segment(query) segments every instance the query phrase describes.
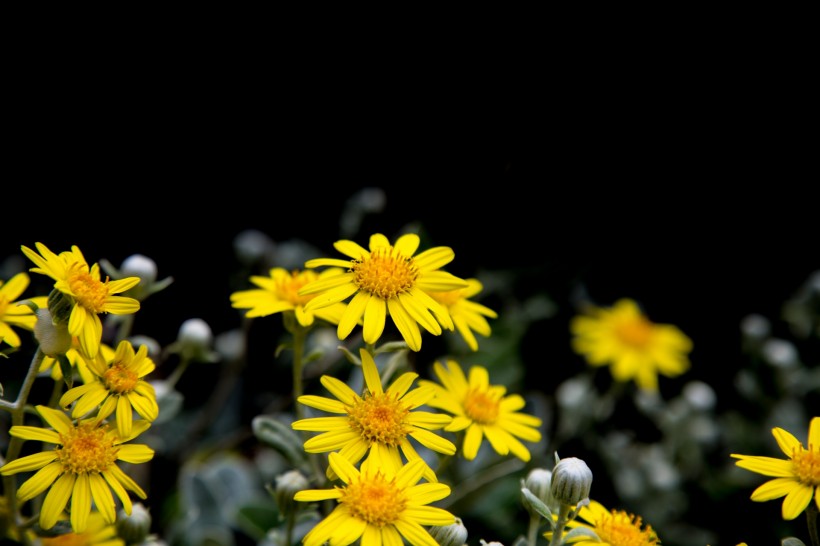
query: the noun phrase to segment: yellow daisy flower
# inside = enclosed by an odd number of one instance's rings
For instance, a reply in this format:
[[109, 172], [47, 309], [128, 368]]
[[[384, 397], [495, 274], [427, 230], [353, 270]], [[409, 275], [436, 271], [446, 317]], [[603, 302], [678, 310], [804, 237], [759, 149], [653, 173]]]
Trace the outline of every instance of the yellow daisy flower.
[[146, 345], [141, 345], [136, 353], [130, 341], [124, 340], [118, 344], [114, 357], [106, 361], [101, 350], [97, 357], [87, 362], [88, 367], [94, 376], [93, 380], [83, 385], [72, 388], [62, 395], [59, 402], [60, 406], [67, 407], [76, 401], [71, 416], [76, 419], [99, 407], [96, 419], [103, 420], [116, 411], [116, 423], [120, 435], [127, 436], [131, 433], [134, 410], [145, 420], [152, 422], [157, 418], [159, 410], [153, 385], [142, 379], [155, 369], [155, 364], [147, 355], [148, 349]]
[[[19, 336], [10, 326], [15, 326], [32, 332], [37, 318], [29, 306], [22, 304], [17, 300], [29, 285], [30, 281], [28, 274], [22, 272], [16, 274], [6, 282], [0, 281], [0, 343], [4, 342], [14, 348], [21, 346], [21, 340]], [[40, 307], [45, 307], [47, 303], [47, 297], [26, 298]]]
[[[72, 346], [65, 354], [68, 361], [71, 366], [76, 369], [83, 383], [88, 383], [94, 380], [95, 376], [88, 367], [87, 361], [80, 351], [79, 341], [76, 337], [72, 337]], [[39, 369], [39, 373], [44, 374], [48, 374], [56, 381], [60, 381], [64, 379], [62, 370], [56, 358], [45, 355]], [[98, 356], [102, 355], [103, 360], [108, 361], [112, 359], [115, 353], [114, 349], [105, 343], [101, 343]]]
[[635, 301], [621, 298], [612, 308], [591, 307], [584, 315], [572, 318], [570, 328], [573, 335], [572, 346], [577, 353], [584, 356], [591, 366], [609, 365], [612, 375], [616, 381], [623, 382], [634, 380], [639, 388], [648, 391], [658, 391], [658, 373], [667, 377], [675, 377], [690, 369], [688, 354], [692, 349], [692, 341], [676, 327], [672, 325], [651, 323], [641, 311]]
[[518, 411], [525, 406], [525, 398], [516, 394], [506, 396], [506, 387], [499, 385], [490, 385], [488, 370], [481, 366], [472, 366], [469, 371], [469, 381], [458, 362], [447, 360], [447, 369], [438, 362], [434, 362], [434, 371], [442, 385], [428, 380], [419, 380], [420, 387], [427, 388], [436, 395], [426, 403], [432, 407], [444, 410], [454, 416], [452, 422], [443, 429], [452, 432], [466, 430], [463, 445], [463, 454], [467, 460], [473, 460], [477, 455], [482, 440], [486, 437], [493, 449], [502, 456], [512, 454], [524, 461], [529, 461], [531, 457], [529, 450], [518, 438], [530, 442], [541, 441], [541, 434], [537, 427], [542, 425], [541, 419]]
[[75, 246], [57, 256], [44, 245], [38, 242], [36, 246], [39, 254], [25, 246], [21, 247], [24, 254], [36, 264], [30, 271], [46, 275], [55, 280], [54, 288], [70, 297], [73, 304], [68, 322], [68, 330], [71, 335], [78, 337], [83, 351], [90, 358], [96, 357], [102, 336], [102, 324], [98, 314], [103, 313], [122, 315], [135, 313], [140, 307], [139, 301], [133, 298], [114, 295], [125, 291], [140, 283], [140, 277], [129, 277], [112, 281], [101, 281], [99, 263], [89, 267], [79, 248]]
[[485, 317], [497, 318], [497, 313], [484, 305], [468, 300], [483, 290], [483, 285], [475, 278], [466, 279], [467, 288], [441, 292], [429, 292], [430, 296], [445, 307], [449, 313], [456, 328], [472, 351], [478, 351], [478, 344], [473, 332], [474, 331], [485, 337], [489, 337], [491, 333], [491, 328]]
[[82, 532], [71, 532], [52, 537], [43, 537], [39, 539], [42, 546], [125, 546], [125, 541], [117, 536], [117, 532], [116, 523], [107, 523], [101, 513], [94, 511], [89, 516], [86, 530]]
[[441, 326], [452, 331], [455, 325], [446, 310], [428, 294], [432, 291], [448, 291], [467, 287], [466, 281], [438, 269], [454, 260], [454, 251], [448, 247], [435, 247], [415, 255], [421, 240], [417, 234], [406, 234], [399, 237], [393, 246], [383, 234], [371, 235], [368, 250], [351, 240], [340, 240], [333, 244], [336, 249], [350, 260], [324, 258], [308, 260], [304, 267], [311, 268], [325, 266], [340, 267], [346, 270], [343, 274], [316, 281], [299, 290], [300, 295], [316, 294], [315, 298], [306, 304], [305, 310], [312, 311], [341, 302], [352, 296], [337, 328], [337, 334], [340, 340], [346, 339], [356, 325], [363, 319], [363, 340], [370, 345], [375, 344], [382, 334], [388, 314], [411, 350], [418, 352], [422, 343], [419, 325], [434, 335], [441, 335]]
[[[589, 505], [584, 506], [579, 510], [577, 518], [567, 524], [568, 529], [582, 527], [592, 530], [599, 539], [585, 535], [578, 535], [571, 543], [577, 545], [597, 544], [607, 546], [651, 546], [661, 544], [660, 540], [650, 525], [644, 525], [641, 517], [619, 510], [607, 510], [599, 501], [591, 500]], [[549, 531], [543, 534], [548, 540], [552, 538], [553, 533]]]
[[305, 305], [316, 296], [310, 295], [299, 295], [299, 290], [309, 283], [344, 273], [340, 268], [331, 268], [319, 273], [311, 270], [290, 272], [283, 268], [271, 268], [269, 277], [251, 276], [249, 281], [260, 288], [233, 292], [230, 297], [232, 307], [240, 309], [249, 309], [245, 315], [250, 318], [262, 317], [282, 312], [292, 312], [300, 325], [304, 327], [310, 327], [316, 318], [338, 325], [344, 312], [346, 304], [338, 303], [312, 311], [305, 311]]
[[[367, 454], [379, 468], [397, 470], [402, 464], [401, 453], [410, 461], [421, 459], [408, 437], [412, 438], [431, 450], [448, 455], [455, 455], [456, 449], [453, 443], [430, 431], [444, 427], [452, 419], [447, 415], [413, 410], [429, 401], [434, 393], [427, 389], [409, 389], [419, 374], [407, 372], [398, 377], [387, 389], [383, 389], [376, 363], [368, 351], [359, 349], [366, 389], [361, 397], [342, 381], [326, 375], [320, 381], [337, 399], [333, 399], [312, 395], [299, 396], [298, 403], [341, 416], [308, 418], [294, 421], [291, 427], [296, 430], [324, 432], [304, 442], [304, 450], [309, 453], [337, 451], [352, 464], [356, 464]], [[435, 472], [425, 464], [424, 475], [428, 481], [436, 481]], [[328, 478], [335, 477], [328, 468]]]
[[813, 496], [816, 505], [820, 510], [820, 417], [813, 417], [810, 423], [808, 437], [808, 447], [804, 448], [801, 442], [793, 435], [784, 429], [777, 427], [772, 429], [773, 436], [788, 460], [761, 456], [730, 454], [737, 459], [736, 466], [773, 478], [760, 486], [751, 494], [751, 501], [763, 502], [786, 496], [782, 505], [782, 516], [784, 520], [793, 520], [806, 509]]
[[135, 422], [130, 435], [121, 437], [116, 429], [98, 420], [83, 420], [75, 424], [61, 411], [39, 405], [35, 407], [40, 415], [54, 430], [31, 426], [12, 426], [9, 431], [11, 436], [23, 439], [56, 444], [55, 449], [22, 457], [9, 462], [0, 468], [0, 474], [4, 476], [37, 470], [35, 474], [23, 483], [16, 494], [21, 503], [31, 499], [49, 489], [41, 507], [39, 523], [43, 529], [51, 529], [56, 523], [71, 500], [71, 526], [76, 533], [87, 530], [92, 501], [108, 523], [116, 521], [115, 503], [111, 490], [118, 496], [126, 513], [130, 515], [132, 504], [126, 489], [133, 492], [143, 499], [147, 496], [140, 486], [115, 464], [117, 460], [132, 464], [144, 463], [152, 459], [154, 451], [144, 444], [124, 444], [146, 430], [151, 425], [146, 421]]
[[443, 526], [455, 523], [455, 516], [446, 510], [427, 505], [450, 495], [450, 487], [441, 483], [418, 483], [424, 473], [424, 463], [420, 458], [410, 462], [395, 472], [391, 469], [380, 469], [378, 465], [363, 464], [360, 472], [344, 456], [332, 452], [329, 456], [329, 464], [346, 485], [322, 490], [302, 490], [293, 495], [296, 501], [313, 502], [335, 499], [339, 502], [332, 512], [305, 535], [302, 541], [305, 546], [320, 546], [328, 542], [336, 546], [346, 546], [360, 539], [363, 546], [395, 546], [406, 542], [413, 546], [439, 546], [424, 526]]

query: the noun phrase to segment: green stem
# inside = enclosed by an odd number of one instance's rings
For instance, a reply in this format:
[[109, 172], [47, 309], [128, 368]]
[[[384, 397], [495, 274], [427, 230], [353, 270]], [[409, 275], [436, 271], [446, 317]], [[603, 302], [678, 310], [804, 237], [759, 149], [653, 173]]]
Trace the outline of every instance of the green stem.
[[815, 502], [810, 502], [806, 510], [807, 524], [812, 546], [820, 546], [820, 534], [818, 534], [818, 527], [817, 523], [818, 519], [818, 510]]
[[293, 531], [295, 526], [295, 522], [297, 509], [292, 506], [289, 510], [287, 517], [285, 537], [283, 542], [284, 546], [291, 546], [293, 538]]
[[535, 546], [537, 541], [537, 532], [540, 527], [541, 517], [536, 514], [530, 516], [530, 519], [528, 529], [527, 542], [528, 546]]
[[[11, 427], [19, 426], [24, 424], [25, 406], [33, 384], [45, 355], [38, 346], [17, 398], [13, 405], [11, 413]], [[17, 479], [16, 475], [3, 476], [4, 493], [13, 531], [25, 544], [29, 544], [29, 540], [18, 519], [17, 514], [18, 509], [16, 496], [17, 490]], [[16, 460], [21, 451], [23, 440], [15, 436], [11, 436], [5, 459], [6, 463]]]
[[173, 389], [189, 365], [192, 359], [183, 356], [180, 361], [179, 365], [177, 367], [167, 379], [166, 383], [169, 390]]
[[569, 513], [572, 507], [569, 505], [562, 503], [560, 507], [558, 516], [553, 528], [553, 534], [549, 546], [560, 546], [563, 541], [563, 537], [564, 529], [568, 520]]

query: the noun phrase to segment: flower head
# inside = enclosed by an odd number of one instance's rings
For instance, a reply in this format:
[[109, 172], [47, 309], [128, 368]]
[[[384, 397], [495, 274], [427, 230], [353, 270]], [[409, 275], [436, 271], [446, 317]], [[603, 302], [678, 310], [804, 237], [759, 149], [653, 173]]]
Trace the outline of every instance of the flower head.
[[466, 430], [463, 446], [463, 454], [469, 461], [476, 457], [482, 441], [485, 437], [497, 453], [504, 456], [510, 453], [524, 461], [529, 461], [531, 457], [529, 450], [519, 439], [530, 442], [541, 441], [541, 434], [538, 428], [543, 422], [537, 417], [519, 412], [525, 405], [525, 399], [518, 394], [506, 395], [506, 386], [489, 384], [489, 375], [487, 369], [481, 366], [471, 366], [468, 380], [460, 366], [455, 360], [448, 360], [446, 368], [438, 362], [434, 363], [434, 371], [442, 385], [428, 380], [420, 380], [420, 386], [427, 387], [436, 394], [427, 404], [432, 407], [444, 410], [454, 416], [453, 421], [443, 429], [451, 432]]
[[147, 496], [140, 486], [116, 465], [116, 460], [135, 464], [147, 462], [153, 458], [154, 451], [145, 445], [126, 443], [146, 430], [151, 425], [146, 421], [135, 422], [130, 435], [122, 436], [113, 427], [96, 419], [82, 420], [75, 424], [61, 411], [40, 405], [35, 409], [53, 430], [31, 426], [12, 426], [9, 432], [11, 436], [23, 439], [55, 444], [53, 449], [15, 459], [0, 467], [2, 476], [37, 470], [35, 474], [23, 483], [17, 493], [18, 501], [25, 502], [48, 490], [40, 512], [39, 524], [44, 529], [51, 529], [56, 523], [71, 500], [71, 524], [74, 531], [80, 533], [88, 528], [92, 501], [108, 523], [116, 521], [115, 503], [111, 490], [117, 495], [127, 513], [131, 513], [132, 503], [126, 490], [130, 490], [144, 500]]
[[[16, 274], [6, 282], [0, 281], [0, 343], [5, 343], [12, 347], [19, 347], [21, 343], [20, 336], [10, 327], [13, 326], [32, 331], [37, 319], [35, 314], [29, 306], [17, 301], [31, 281], [27, 273], [22, 272]], [[39, 308], [45, 307], [47, 303], [47, 297], [28, 298]]]
[[329, 453], [329, 464], [346, 485], [323, 490], [304, 490], [295, 494], [295, 501], [312, 502], [334, 499], [338, 500], [338, 505], [329, 515], [306, 534], [302, 541], [305, 546], [320, 546], [328, 542], [337, 546], [346, 546], [360, 539], [362, 544], [376, 546], [401, 544], [405, 541], [413, 546], [439, 546], [424, 526], [445, 526], [455, 523], [455, 516], [446, 510], [427, 505], [450, 495], [450, 487], [441, 483], [418, 483], [424, 473], [424, 462], [420, 458], [412, 461], [397, 470], [380, 468], [377, 464], [363, 464], [361, 470], [356, 469], [345, 457], [337, 453]]
[[310, 283], [299, 291], [300, 295], [317, 295], [305, 305], [305, 311], [314, 311], [343, 301], [353, 295], [338, 324], [337, 333], [339, 339], [345, 339], [363, 318], [363, 340], [369, 344], [375, 344], [382, 335], [388, 314], [411, 350], [419, 351], [422, 343], [419, 325], [434, 335], [440, 335], [443, 327], [449, 330], [454, 328], [453, 321], [445, 308], [430, 296], [429, 292], [461, 289], [467, 286], [467, 282], [439, 269], [453, 260], [455, 254], [451, 248], [439, 246], [415, 255], [421, 240], [417, 234], [406, 234], [399, 237], [393, 246], [383, 234], [375, 234], [370, 237], [369, 250], [350, 240], [340, 240], [333, 245], [350, 260], [323, 258], [306, 261], [305, 268], [327, 266], [345, 268], [345, 273]]
[[785, 497], [782, 506], [782, 516], [785, 521], [794, 519], [807, 508], [813, 497], [818, 509], [820, 509], [820, 417], [813, 417], [809, 425], [808, 444], [806, 448], [794, 435], [783, 429], [776, 427], [771, 430], [778, 445], [788, 459], [779, 459], [762, 456], [731, 454], [733, 458], [739, 459], [735, 464], [739, 467], [773, 478], [760, 486], [750, 495], [753, 501], [762, 502]]
[[81, 532], [75, 531], [51, 537], [44, 537], [40, 538], [40, 543], [44, 546], [126, 546], [125, 541], [117, 536], [117, 528], [115, 524], [106, 521], [100, 512], [94, 511], [89, 515], [88, 524], [85, 530]]
[[[87, 360], [81, 353], [78, 339], [73, 336], [72, 343], [72, 347], [64, 354], [70, 366], [76, 371], [83, 383], [91, 383], [96, 377], [89, 368]], [[42, 374], [48, 373], [56, 382], [64, 379], [63, 372], [57, 358], [46, 355], [43, 359], [38, 372]], [[115, 353], [114, 349], [102, 342], [97, 356], [106, 361], [113, 359]]]
[[246, 316], [250, 318], [267, 316], [272, 314], [292, 312], [301, 326], [309, 328], [317, 318], [338, 325], [347, 305], [339, 302], [313, 311], [305, 311], [306, 304], [313, 299], [315, 295], [300, 295], [299, 290], [307, 284], [343, 273], [340, 268], [330, 268], [318, 273], [312, 270], [292, 271], [277, 267], [271, 269], [269, 277], [251, 276], [250, 281], [260, 288], [256, 289], [238, 291], [231, 294], [230, 299], [234, 308], [248, 309]]
[[[78, 337], [83, 352], [90, 358], [96, 357], [102, 337], [102, 324], [98, 314], [107, 313], [121, 315], [135, 313], [140, 307], [139, 301], [133, 298], [114, 295], [127, 290], [140, 282], [139, 277], [129, 277], [112, 281], [101, 281], [99, 263], [89, 267], [78, 246], [72, 246], [71, 250], [56, 255], [44, 245], [38, 242], [36, 246], [38, 253], [25, 246], [21, 247], [24, 254], [36, 264], [30, 271], [50, 276], [55, 281], [54, 288], [69, 298], [71, 309], [68, 321], [68, 330], [71, 335]], [[56, 321], [61, 317], [55, 316]]]
[[98, 408], [97, 419], [103, 420], [116, 411], [117, 427], [121, 435], [128, 436], [132, 431], [134, 410], [150, 423], [157, 418], [159, 410], [154, 387], [143, 378], [155, 369], [155, 363], [147, 356], [148, 350], [147, 345], [141, 345], [136, 353], [129, 340], [123, 340], [118, 345], [113, 358], [109, 359], [104, 358], [102, 351], [93, 359], [87, 362], [88, 367], [94, 376], [93, 380], [83, 385], [71, 388], [61, 396], [60, 403], [61, 407], [67, 407], [76, 401], [72, 414], [72, 418], [79, 418]]
[[674, 325], [658, 324], [650, 322], [632, 299], [621, 299], [611, 308], [591, 307], [585, 315], [574, 317], [569, 325], [573, 336], [572, 345], [574, 350], [585, 357], [591, 366], [610, 365], [612, 376], [619, 382], [634, 380], [641, 389], [649, 391], [658, 391], [658, 373], [671, 378], [686, 372], [690, 365], [688, 354], [692, 349], [692, 341]]
[[[408, 438], [414, 439], [429, 449], [448, 455], [455, 454], [456, 448], [451, 442], [431, 432], [445, 426], [452, 419], [446, 415], [413, 410], [428, 402], [433, 395], [430, 389], [409, 389], [419, 374], [407, 372], [398, 377], [387, 389], [383, 389], [376, 363], [368, 351], [361, 349], [360, 353], [366, 389], [361, 396], [340, 380], [324, 375], [320, 381], [337, 399], [333, 399], [312, 395], [303, 395], [298, 398], [298, 403], [340, 416], [301, 419], [291, 423], [294, 430], [324, 432], [304, 442], [304, 449], [309, 453], [337, 451], [352, 464], [358, 463], [366, 454], [380, 468], [396, 469], [402, 464], [401, 453], [409, 461], [421, 459]], [[436, 481], [434, 471], [424, 464], [424, 476], [429, 481]]]
[[[599, 501], [591, 500], [589, 504], [580, 508], [577, 518], [567, 524], [568, 528], [584, 527], [592, 531], [595, 536], [580, 534], [573, 540], [572, 544], [584, 545], [597, 544], [607, 546], [654, 546], [662, 543], [650, 525], [644, 525], [641, 517], [621, 510], [607, 510]], [[552, 531], [544, 534], [548, 539], [552, 539]]]
[[456, 328], [472, 351], [478, 351], [478, 344], [473, 331], [485, 337], [489, 337], [491, 333], [491, 328], [485, 317], [497, 318], [497, 313], [484, 305], [468, 300], [483, 290], [483, 285], [476, 279], [466, 279], [467, 287], [450, 291], [436, 292], [429, 292], [429, 295], [447, 309]]

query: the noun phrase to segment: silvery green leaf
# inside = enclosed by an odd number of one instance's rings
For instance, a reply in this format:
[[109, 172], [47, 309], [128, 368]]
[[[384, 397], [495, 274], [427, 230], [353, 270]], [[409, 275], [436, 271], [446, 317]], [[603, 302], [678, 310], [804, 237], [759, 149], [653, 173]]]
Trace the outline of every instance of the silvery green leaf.
[[553, 522], [552, 514], [548, 506], [536, 496], [526, 487], [520, 490], [535, 511], [550, 522]]
[[578, 538], [582, 537], [586, 537], [596, 542], [600, 542], [601, 541], [597, 534], [591, 529], [587, 527], [576, 527], [565, 534], [564, 539], [565, 543], [569, 543]]
[[408, 350], [408, 344], [404, 341], [390, 341], [392, 342], [387, 342], [378, 347], [375, 351], [375, 354], [379, 354], [389, 352], [393, 352], [405, 350]]
[[257, 438], [262, 442], [274, 448], [290, 462], [294, 467], [301, 467], [304, 463], [305, 457], [301, 438], [294, 432], [289, 423], [285, 423], [269, 415], [259, 415], [252, 420], [252, 429]]
[[355, 355], [344, 346], [339, 346], [338, 348], [344, 355], [349, 362], [357, 366], [361, 366], [361, 362], [358, 356]]

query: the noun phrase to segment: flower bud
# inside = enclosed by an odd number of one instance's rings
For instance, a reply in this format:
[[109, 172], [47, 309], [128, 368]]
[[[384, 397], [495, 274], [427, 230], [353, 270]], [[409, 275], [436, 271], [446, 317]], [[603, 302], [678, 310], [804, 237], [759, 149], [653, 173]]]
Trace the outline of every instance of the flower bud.
[[[528, 474], [522, 485], [546, 505], [551, 510], [554, 508], [555, 502], [550, 492], [552, 471], [540, 468], [534, 468]], [[524, 495], [522, 495], [522, 503], [530, 514], [536, 516], [538, 512], [534, 510], [529, 499]]]
[[38, 342], [43, 353], [48, 356], [55, 357], [65, 354], [72, 347], [72, 338], [67, 329], [68, 322], [53, 323], [51, 312], [46, 308], [41, 308], [36, 311], [37, 320], [33, 329], [34, 335]]
[[137, 502], [133, 504], [131, 514], [127, 515], [124, 510], [120, 510], [117, 519], [116, 527], [118, 536], [124, 540], [126, 544], [136, 544], [141, 542], [146, 539], [151, 528], [152, 520], [149, 512], [142, 503]]
[[589, 497], [592, 480], [592, 472], [584, 461], [577, 458], [571, 457], [560, 460], [553, 469], [551, 483], [551, 495], [559, 502], [573, 506]]
[[456, 516], [456, 521], [452, 524], [445, 526], [432, 526], [428, 529], [430, 534], [440, 546], [465, 546], [468, 536], [468, 532], [461, 519]]
[[54, 323], [63, 323], [67, 324], [73, 309], [75, 302], [71, 297], [56, 289], [53, 289], [48, 296], [47, 305], [51, 314], [51, 318]]
[[279, 509], [282, 514], [287, 514], [292, 512], [295, 507], [296, 503], [293, 498], [296, 493], [309, 488], [309, 483], [306, 477], [302, 473], [297, 470], [291, 470], [276, 477], [276, 483], [275, 496]]
[[213, 336], [212, 331], [208, 323], [201, 319], [197, 318], [192, 318], [184, 321], [180, 327], [175, 347], [184, 359], [188, 359], [205, 362], [217, 361], [219, 355], [210, 349], [213, 342]]
[[157, 274], [157, 264], [150, 258], [140, 254], [134, 254], [125, 259], [122, 264], [120, 270], [121, 274], [125, 277], [136, 277], [140, 278], [140, 285], [144, 286], [152, 284], [156, 280]]

